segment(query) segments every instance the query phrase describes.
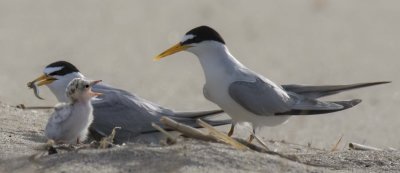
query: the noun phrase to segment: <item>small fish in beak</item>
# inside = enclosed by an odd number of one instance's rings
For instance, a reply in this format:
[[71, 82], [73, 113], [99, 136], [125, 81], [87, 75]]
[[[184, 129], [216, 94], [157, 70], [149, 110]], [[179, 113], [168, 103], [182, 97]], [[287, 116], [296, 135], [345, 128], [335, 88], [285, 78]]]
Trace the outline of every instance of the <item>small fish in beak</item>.
[[37, 86], [36, 84], [35, 86], [35, 82], [28, 82], [27, 85], [30, 89], [33, 89], [34, 93], [35, 96], [39, 99], [44, 100], [44, 98], [42, 98], [39, 94], [39, 90]]

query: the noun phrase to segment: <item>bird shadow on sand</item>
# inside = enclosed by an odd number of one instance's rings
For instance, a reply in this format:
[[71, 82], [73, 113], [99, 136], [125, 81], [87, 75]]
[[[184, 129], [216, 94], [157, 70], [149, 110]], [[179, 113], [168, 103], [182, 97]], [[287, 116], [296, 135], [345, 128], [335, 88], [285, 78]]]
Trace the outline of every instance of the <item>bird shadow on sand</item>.
[[35, 142], [40, 143], [46, 143], [47, 139], [44, 135], [37, 132], [32, 131], [28, 131], [26, 132], [22, 134], [21, 134], [23, 138], [24, 139]]

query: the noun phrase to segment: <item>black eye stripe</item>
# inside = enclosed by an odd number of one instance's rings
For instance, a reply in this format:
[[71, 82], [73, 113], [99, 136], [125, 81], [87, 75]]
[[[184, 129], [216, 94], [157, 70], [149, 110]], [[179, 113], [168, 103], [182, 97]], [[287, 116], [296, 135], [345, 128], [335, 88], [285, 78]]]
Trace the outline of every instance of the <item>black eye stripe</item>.
[[68, 62], [64, 61], [59, 61], [52, 63], [47, 66], [46, 67], [46, 68], [51, 67], [62, 67], [62, 69], [57, 71], [55, 71], [47, 75], [53, 76], [58, 75], [58, 76], [62, 76], [73, 72], [79, 72], [79, 71], [75, 66]]

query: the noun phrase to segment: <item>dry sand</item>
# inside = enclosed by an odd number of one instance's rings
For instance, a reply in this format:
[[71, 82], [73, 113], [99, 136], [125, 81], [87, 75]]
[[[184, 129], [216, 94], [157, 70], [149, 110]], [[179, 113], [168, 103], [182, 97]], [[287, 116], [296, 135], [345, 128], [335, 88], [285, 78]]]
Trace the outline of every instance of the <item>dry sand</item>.
[[[233, 2], [229, 0], [216, 1], [212, 0], [164, 1], [99, 1], [83, 0], [59, 1], [45, 0], [31, 1], [27, 0], [15, 1], [0, 0], [0, 100], [10, 105], [22, 104], [29, 105], [54, 105], [56, 100], [46, 88], [41, 89], [46, 101], [37, 100], [27, 88], [26, 83], [41, 74], [42, 68], [53, 61], [64, 60], [72, 62], [88, 77], [98, 79], [135, 93], [147, 99], [168, 107], [183, 111], [213, 109], [218, 107], [204, 99], [202, 92], [204, 79], [200, 65], [193, 55], [186, 53], [177, 54], [160, 62], [153, 62], [152, 57], [176, 43], [185, 32], [198, 25], [209, 25], [220, 31], [232, 53], [244, 64], [280, 84], [296, 83], [321, 85], [326, 84], [342, 84], [386, 80], [393, 80], [392, 84], [380, 86], [344, 93], [326, 100], [360, 98], [364, 102], [349, 110], [321, 116], [295, 117], [284, 125], [264, 129], [258, 134], [268, 140], [283, 140], [305, 145], [309, 143], [314, 147], [328, 149], [343, 135], [343, 141], [338, 148], [344, 148], [348, 142], [356, 142], [383, 148], [391, 147], [400, 148], [399, 128], [400, 118], [397, 108], [400, 103], [399, 76], [400, 58], [400, 1], [396, 0], [379, 1], [373, 0], [316, 0], [280, 1], [266, 0]], [[44, 141], [42, 131], [44, 122], [47, 118], [40, 112], [19, 112], [12, 109], [2, 109], [0, 116], [2, 123], [2, 161], [25, 156], [33, 153], [32, 147]], [[367, 161], [348, 162], [347, 158], [356, 157], [359, 153], [361, 160], [364, 153], [345, 152], [313, 156], [338, 158], [329, 164], [342, 166], [345, 170], [357, 169]], [[93, 163], [97, 152], [107, 155], [108, 151], [84, 151], [78, 153], [86, 163]], [[147, 146], [132, 146], [112, 150], [128, 150], [140, 155], [141, 151], [150, 153], [158, 149]], [[197, 142], [189, 141], [178, 145], [160, 149], [160, 153], [167, 155], [180, 147], [189, 146]], [[244, 153], [237, 153], [222, 144], [199, 144], [192, 147], [204, 147], [212, 145], [222, 150], [232, 151], [232, 156], [239, 156]], [[182, 170], [200, 168], [206, 169], [207, 165], [186, 164], [182, 161]], [[40, 161], [40, 165], [47, 165], [56, 159], [65, 155], [50, 157]], [[233, 165], [245, 167], [246, 159], [238, 159]], [[249, 154], [250, 160], [255, 160], [261, 155]], [[367, 153], [366, 156], [377, 157], [382, 153]], [[262, 156], [273, 163], [274, 157]], [[226, 168], [232, 170], [237, 167], [227, 164]], [[136, 163], [127, 161], [134, 167], [140, 167]], [[209, 171], [222, 169], [215, 166]], [[248, 135], [238, 133], [239, 138]], [[67, 165], [54, 164], [58, 168]], [[309, 157], [317, 162], [318, 157]], [[157, 160], [153, 163], [162, 163], [163, 160]], [[114, 169], [126, 169], [118, 167], [114, 165]], [[67, 153], [66, 158], [73, 154]], [[369, 159], [373, 164], [375, 159]]]
[[155, 143], [147, 144], [129, 143], [123, 146], [117, 146], [110, 149], [85, 149], [66, 152], [59, 149], [60, 153], [51, 155], [45, 155], [32, 160], [32, 156], [45, 151], [39, 149], [46, 141], [42, 130], [49, 115], [49, 111], [34, 111], [22, 110], [0, 103], [0, 114], [3, 119], [0, 124], [0, 172], [294, 172], [329, 172], [333, 171], [350, 172], [395, 172], [400, 171], [400, 151], [352, 151], [345, 149], [334, 152], [280, 142], [269, 142], [268, 145], [275, 150], [292, 158], [297, 158], [297, 162], [280, 157], [253, 151], [239, 151], [223, 144], [213, 143], [189, 139], [184, 139], [171, 146], [161, 146]]

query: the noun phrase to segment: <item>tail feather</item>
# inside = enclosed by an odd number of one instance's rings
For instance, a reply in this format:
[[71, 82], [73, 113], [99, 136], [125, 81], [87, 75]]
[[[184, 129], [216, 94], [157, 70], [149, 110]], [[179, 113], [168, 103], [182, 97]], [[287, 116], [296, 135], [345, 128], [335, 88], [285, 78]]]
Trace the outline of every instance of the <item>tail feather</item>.
[[352, 107], [362, 102], [361, 101], [360, 99], [353, 99], [355, 100], [345, 101], [340, 101], [328, 102], [338, 104], [342, 106], [343, 107], [339, 109], [321, 110], [322, 109], [316, 110], [307, 110], [293, 109], [289, 111], [280, 113], [275, 113], [276, 116], [285, 115], [308, 115], [323, 114], [335, 112], [344, 110]]
[[[230, 119], [219, 120], [215, 120], [201, 119], [204, 121], [209, 124], [213, 126], [220, 126], [230, 124], [232, 124], [232, 120]], [[198, 119], [196, 119], [191, 123], [185, 123], [185, 124], [195, 128], [202, 128], [202, 126], [198, 125], [196, 121]]]
[[286, 91], [292, 92], [309, 98], [313, 98], [313, 99], [327, 96], [339, 93], [344, 91], [356, 89], [366, 87], [383, 84], [392, 83], [389, 81], [383, 81], [379, 82], [361, 83], [346, 85], [335, 85], [319, 86], [315, 86], [295, 85], [282, 85], [282, 88]]
[[191, 112], [175, 112], [173, 117], [179, 117], [192, 118], [194, 119], [207, 117], [213, 115], [220, 114], [224, 112], [223, 110], [209, 110], [211, 111], [207, 111]]
[[206, 122], [213, 126], [218, 126], [222, 125], [231, 124], [232, 122], [232, 120], [231, 119], [217, 120], [211, 120], [204, 117], [205, 116], [201, 117], [196, 116], [194, 117], [179, 117], [173, 116], [175, 117], [168, 117], [178, 122], [183, 124], [188, 125], [195, 128], [200, 128], [202, 127], [198, 125], [196, 121], [198, 120], [196, 119], [201, 119]]
[[174, 112], [176, 113], [172, 116], [170, 116], [168, 117], [180, 123], [182, 123], [186, 125], [188, 125], [195, 128], [200, 128], [202, 127], [197, 124], [196, 120], [200, 118], [201, 119], [213, 126], [218, 126], [222, 125], [231, 124], [232, 122], [232, 120], [231, 119], [223, 120], [212, 120], [206, 119], [207, 117], [223, 113], [225, 111], [221, 110], [213, 110], [209, 111], [189, 112]]

